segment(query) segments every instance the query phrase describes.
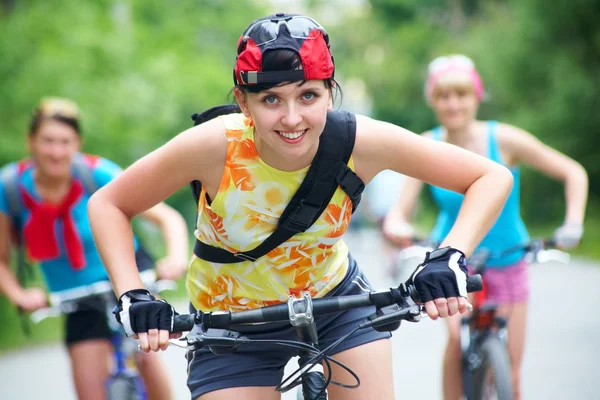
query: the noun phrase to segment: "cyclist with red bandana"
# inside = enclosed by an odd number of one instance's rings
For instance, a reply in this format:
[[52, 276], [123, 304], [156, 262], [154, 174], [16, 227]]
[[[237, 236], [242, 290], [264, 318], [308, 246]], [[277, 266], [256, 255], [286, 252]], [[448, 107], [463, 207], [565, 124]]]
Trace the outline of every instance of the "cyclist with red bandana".
[[[467, 311], [465, 260], [496, 219], [511, 188], [513, 179], [506, 168], [462, 149], [426, 139], [397, 126], [332, 108], [334, 90], [340, 89], [334, 79], [334, 65], [326, 30], [311, 18], [300, 15], [277, 14], [253, 21], [240, 38], [234, 68], [234, 93], [240, 111], [213, 118], [182, 133], [157, 150], [137, 161], [115, 180], [94, 194], [88, 206], [93, 233], [121, 304], [118, 317], [128, 335], [136, 335], [144, 352], [167, 348], [174, 317], [174, 308], [145, 292], [136, 267], [129, 225], [131, 218], [194, 181], [200, 181], [195, 253], [190, 264], [187, 282], [192, 311], [244, 310], [284, 302], [291, 296], [331, 297], [363, 293], [372, 289], [341, 237], [347, 229], [359, 192], [348, 189], [345, 178], [365, 184], [386, 168], [467, 195], [462, 214], [440, 246], [444, 248], [425, 260], [410, 277], [431, 318], [446, 317]], [[280, 395], [273, 389], [282, 379], [284, 367], [294, 353], [275, 346], [271, 351], [246, 347], [230, 354], [215, 355], [204, 348], [188, 352], [188, 386], [194, 399], [277, 399]], [[322, 150], [334, 154], [348, 142], [324, 149], [319, 145], [342, 131], [353, 144], [347, 162], [335, 165], [343, 174], [333, 174], [339, 182], [323, 205], [325, 211], [308, 226], [262, 256], [249, 256], [275, 232], [287, 206], [310, 173]], [[360, 330], [334, 350], [335, 358], [355, 371], [362, 381], [357, 389], [329, 386], [330, 399], [394, 399], [390, 334], [369, 329]], [[351, 331], [374, 312], [374, 307], [363, 308], [315, 318], [321, 346], [325, 347]], [[243, 334], [251, 338], [294, 340], [296, 330], [288, 324], [260, 324], [240, 327]], [[345, 382], [347, 374], [332, 364], [333, 378]], [[310, 189], [321, 188], [319, 180]]]
[[[51, 292], [58, 292], [107, 280], [108, 276], [97, 251], [92, 235], [87, 213], [87, 203], [94, 190], [107, 184], [122, 171], [118, 166], [105, 158], [79, 153], [82, 142], [79, 112], [77, 106], [67, 99], [51, 98], [43, 100], [35, 110], [29, 128], [28, 145], [31, 158], [5, 166], [0, 171], [0, 284], [0, 291], [17, 307], [26, 311], [33, 311], [47, 305], [45, 292], [39, 288], [23, 288], [9, 266], [10, 237], [18, 237], [30, 261], [39, 263], [47, 288]], [[69, 353], [75, 387], [79, 399], [106, 399], [105, 382], [109, 374], [109, 358], [112, 353], [109, 340], [111, 334], [104, 311], [82, 310], [66, 315], [65, 342]], [[183, 275], [187, 267], [187, 228], [181, 215], [163, 202], [141, 214], [145, 218], [159, 225], [166, 240], [168, 256], [156, 263], [159, 276], [170, 279]], [[167, 372], [157, 355], [142, 354], [138, 360], [138, 367], [144, 379], [150, 399], [162, 400], [171, 398], [171, 388]], [[136, 238], [130, 237], [131, 244], [135, 250], [135, 266], [141, 270], [154, 267], [154, 260], [143, 249]], [[19, 215], [12, 215], [11, 206], [15, 200]]]
[[[519, 165], [528, 165], [565, 184], [566, 215], [563, 225], [555, 231], [554, 237], [559, 247], [570, 248], [578, 245], [583, 233], [583, 223], [587, 199], [588, 181], [587, 174], [581, 165], [572, 159], [549, 147], [524, 130], [510, 125], [491, 121], [480, 121], [476, 119], [477, 109], [485, 94], [482, 81], [472, 61], [464, 55], [452, 55], [438, 58], [430, 63], [426, 91], [427, 100], [441, 125], [423, 135], [437, 142], [449, 143], [490, 159], [509, 168], [514, 178], [513, 189], [497, 221], [478, 246], [496, 254], [506, 252], [506, 256], [490, 258], [484, 277], [486, 283], [488, 300], [500, 306], [499, 314], [508, 317], [508, 341], [512, 372], [513, 388], [515, 399], [519, 399], [520, 368], [524, 350], [525, 332], [529, 293], [527, 264], [523, 258], [525, 251], [504, 252], [527, 242], [530, 237], [520, 215], [520, 182]], [[414, 232], [410, 217], [423, 183], [416, 179], [407, 179], [402, 188], [402, 194], [384, 221], [384, 233], [388, 238], [401, 246], [410, 245]], [[460, 335], [460, 316], [447, 319], [449, 337], [444, 357], [443, 372], [444, 400], [461, 399]], [[431, 192], [440, 211], [430, 239], [436, 242], [443, 241], [449, 234], [468, 198], [436, 185], [430, 185]]]

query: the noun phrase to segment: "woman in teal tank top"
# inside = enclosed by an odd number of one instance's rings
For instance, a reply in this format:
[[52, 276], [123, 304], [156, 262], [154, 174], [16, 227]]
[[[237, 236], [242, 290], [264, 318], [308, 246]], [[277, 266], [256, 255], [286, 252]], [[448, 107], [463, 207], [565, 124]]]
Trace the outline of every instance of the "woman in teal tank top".
[[[498, 219], [479, 246], [498, 254], [517, 245], [526, 243], [529, 237], [520, 215], [520, 186], [519, 165], [524, 164], [565, 183], [566, 216], [563, 225], [555, 231], [554, 237], [559, 247], [568, 248], [576, 246], [580, 241], [583, 231], [583, 222], [587, 199], [588, 181], [586, 172], [579, 163], [544, 144], [528, 132], [513, 126], [493, 121], [480, 121], [476, 119], [477, 108], [484, 97], [482, 81], [472, 61], [461, 54], [436, 58], [429, 66], [428, 77], [425, 90], [428, 103], [435, 113], [441, 125], [423, 134], [433, 140], [446, 142], [466, 149], [504, 165], [512, 171], [514, 182], [512, 191]], [[491, 259], [485, 274], [489, 300], [499, 304], [501, 313], [509, 317], [508, 333], [515, 400], [520, 398], [519, 384], [520, 366], [524, 349], [525, 330], [529, 289], [526, 266], [522, 251]], [[401, 191], [402, 195], [387, 216], [383, 227], [385, 236], [400, 246], [408, 246], [415, 232], [409, 221], [423, 182], [408, 177]], [[459, 399], [461, 395], [460, 343], [459, 338], [460, 316], [448, 318], [448, 341], [444, 355], [443, 374], [444, 399]], [[435, 226], [430, 236], [436, 242], [442, 241], [457, 218], [464, 196], [435, 186], [429, 186], [439, 212]]]

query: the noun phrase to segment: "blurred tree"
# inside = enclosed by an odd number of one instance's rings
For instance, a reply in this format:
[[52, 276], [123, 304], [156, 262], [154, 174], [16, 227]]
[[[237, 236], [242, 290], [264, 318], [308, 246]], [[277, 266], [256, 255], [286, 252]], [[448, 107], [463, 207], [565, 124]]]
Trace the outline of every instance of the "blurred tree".
[[[82, 108], [85, 151], [103, 155], [125, 166], [162, 144], [179, 132], [190, 127], [192, 113], [226, 101], [232, 85], [231, 70], [234, 60], [237, 39], [250, 20], [266, 12], [251, 1], [227, 2], [182, 0], [171, 4], [160, 0], [131, 1], [125, 0], [101, 0], [94, 2], [66, 0], [61, 2], [16, 2], [11, 13], [0, 16], [0, 78], [0, 128], [3, 144], [0, 148], [0, 165], [26, 156], [25, 139], [27, 123], [32, 110], [43, 96], [64, 96], [74, 99]], [[168, 201], [188, 214], [188, 221], [193, 222], [194, 206], [186, 187]]]
[[[600, 3], [596, 0], [577, 0], [550, 4], [543, 0], [371, 0], [365, 12], [347, 21], [341, 29], [330, 31], [339, 69], [363, 79], [373, 102], [373, 115], [421, 133], [436, 124], [433, 113], [427, 108], [423, 95], [427, 64], [435, 57], [451, 53], [463, 53], [474, 59], [484, 80], [490, 101], [482, 104], [479, 115], [483, 119], [497, 119], [527, 129], [544, 141], [580, 161], [589, 172], [591, 184], [590, 212], [596, 215], [600, 191], [600, 167], [594, 160], [596, 153], [591, 143], [600, 128], [600, 116], [597, 112], [600, 105], [600, 40]], [[558, 222], [562, 219], [564, 208], [560, 185], [548, 179], [532, 176], [525, 170], [523, 197], [524, 214], [529, 221]]]

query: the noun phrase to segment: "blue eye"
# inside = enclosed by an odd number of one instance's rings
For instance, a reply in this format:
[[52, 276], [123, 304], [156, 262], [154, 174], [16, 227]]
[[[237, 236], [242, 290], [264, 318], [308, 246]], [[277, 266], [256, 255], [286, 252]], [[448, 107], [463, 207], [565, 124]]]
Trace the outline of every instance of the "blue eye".
[[274, 104], [277, 100], [277, 98], [275, 96], [269, 95], [263, 98], [263, 102], [267, 103], [268, 104]]
[[311, 100], [315, 98], [316, 96], [316, 94], [312, 92], [308, 92], [304, 94], [302, 96], [304, 100]]

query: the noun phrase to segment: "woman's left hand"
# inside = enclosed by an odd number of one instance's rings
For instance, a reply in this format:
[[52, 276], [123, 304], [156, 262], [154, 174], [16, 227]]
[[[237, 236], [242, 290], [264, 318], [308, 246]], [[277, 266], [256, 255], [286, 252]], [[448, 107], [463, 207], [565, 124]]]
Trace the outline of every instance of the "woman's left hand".
[[179, 278], [184, 275], [187, 271], [188, 265], [188, 260], [170, 256], [168, 256], [162, 259], [161, 259], [156, 262], [156, 267], [159, 279], [171, 280], [175, 280]]
[[445, 318], [458, 313], [462, 314], [468, 311], [469, 305], [467, 299], [466, 279], [467, 279], [466, 257], [461, 251], [450, 247], [443, 247], [428, 253], [423, 261], [412, 274], [406, 284], [414, 285], [420, 301], [424, 306], [429, 317], [434, 320], [440, 317]]

